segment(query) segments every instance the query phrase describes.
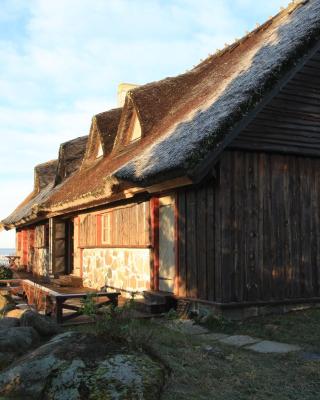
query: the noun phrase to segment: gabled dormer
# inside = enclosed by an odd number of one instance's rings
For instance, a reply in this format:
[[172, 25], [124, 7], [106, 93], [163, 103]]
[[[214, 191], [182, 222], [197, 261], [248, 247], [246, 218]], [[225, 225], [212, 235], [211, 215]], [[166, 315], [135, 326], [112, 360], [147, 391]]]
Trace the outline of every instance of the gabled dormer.
[[130, 92], [128, 92], [126, 97], [125, 102], [122, 113], [118, 131], [113, 150], [114, 154], [128, 150], [135, 144], [143, 138], [143, 131], [138, 111], [135, 106], [130, 96]]
[[96, 114], [92, 119], [92, 121], [89, 136], [85, 154], [84, 159], [82, 164], [82, 168], [86, 168], [91, 166], [97, 162], [101, 159], [109, 155], [113, 148], [114, 142], [117, 132], [121, 114], [123, 108], [119, 108]]
[[37, 194], [55, 180], [56, 174], [57, 172], [58, 160], [52, 160], [50, 161], [36, 165], [34, 169], [34, 193]]
[[66, 142], [60, 145], [57, 172], [56, 180], [56, 184], [60, 183], [74, 173], [80, 166], [82, 162], [85, 152], [88, 139], [88, 136], [83, 136]]

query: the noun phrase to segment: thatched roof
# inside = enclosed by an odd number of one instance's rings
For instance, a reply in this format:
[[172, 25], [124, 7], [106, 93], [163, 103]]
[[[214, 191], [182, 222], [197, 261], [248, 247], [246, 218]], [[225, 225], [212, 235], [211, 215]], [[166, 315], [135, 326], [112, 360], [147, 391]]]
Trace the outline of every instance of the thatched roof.
[[[224, 140], [237, 122], [246, 117], [249, 112], [308, 51], [319, 38], [320, 26], [320, 2], [316, 0], [297, 1], [261, 26], [235, 43], [207, 59], [190, 71], [178, 76], [169, 78], [138, 87], [128, 92], [122, 113], [117, 134], [112, 152], [85, 171], [76, 173], [61, 192], [56, 192], [44, 206], [49, 209], [61, 212], [67, 209], [87, 206], [106, 202], [123, 187], [146, 186], [165, 179], [188, 175], [191, 169], [199, 165], [209, 152], [218, 147], [222, 152]], [[128, 129], [134, 111], [137, 115], [142, 129], [142, 139], [128, 144]]]
[[58, 159], [37, 165], [34, 170], [34, 189], [20, 205], [16, 208], [12, 214], [0, 223], [3, 228], [7, 229], [24, 224], [29, 223], [38, 218], [39, 210], [40, 206], [56, 192], [62, 189], [63, 185], [74, 172], [80, 167], [85, 151], [88, 137], [84, 136], [66, 142], [60, 145]]
[[[208, 58], [190, 71], [178, 76], [169, 78], [138, 87], [129, 91], [120, 117], [120, 110], [114, 110], [94, 116], [84, 162], [81, 168], [45, 201], [40, 206], [41, 212], [61, 213], [105, 203], [119, 197], [125, 188], [134, 191], [137, 187], [146, 186], [175, 177], [192, 176], [192, 171], [201, 164], [212, 151], [222, 151], [226, 145], [226, 139], [240, 121], [244, 120], [248, 115], [298, 62], [302, 59], [319, 40], [320, 34], [320, 0], [299, 0], [255, 30], [230, 46]], [[128, 141], [128, 130], [131, 119], [135, 113], [141, 125], [142, 135], [141, 139], [133, 142]], [[97, 149], [99, 139], [103, 145], [104, 157], [92, 159]]]
[[140, 153], [114, 173], [117, 178], [144, 184], [148, 181], [163, 178], [167, 172], [179, 169], [186, 175], [203, 160], [209, 152], [221, 145], [225, 137], [237, 122], [243, 118], [275, 85], [287, 71], [291, 69], [319, 38], [320, 28], [320, 0], [301, 0], [293, 3], [286, 9], [247, 36], [220, 52], [210, 57], [189, 72], [176, 77], [166, 79], [136, 88], [128, 93], [117, 141], [119, 150], [126, 140], [127, 125], [134, 108], [140, 120], [144, 142]]
[[82, 162], [85, 152], [88, 139], [88, 136], [83, 136], [66, 142], [61, 144], [59, 150], [58, 167], [57, 172], [56, 183], [60, 183], [74, 173], [80, 166]]
[[38, 164], [34, 169], [34, 190], [37, 194], [38, 193], [52, 182], [54, 181], [57, 173], [58, 161], [59, 160], [53, 160], [40, 164]]
[[[81, 168], [66, 182], [61, 190], [55, 192], [42, 207], [44, 211], [49, 210], [55, 204], [63, 205], [73, 201], [84, 201], [84, 198], [105, 196], [110, 190], [109, 185], [114, 183], [110, 176], [112, 165], [117, 164], [118, 161], [113, 158], [113, 151], [114, 142], [117, 132], [122, 109], [118, 108], [102, 113], [98, 114], [93, 117], [85, 155]], [[103, 148], [103, 157], [96, 158], [99, 143], [101, 143]], [[119, 163], [123, 162], [119, 158]]]
[[122, 108], [118, 108], [97, 114], [92, 119], [91, 127], [85, 154], [83, 162], [83, 167], [92, 166], [92, 162], [96, 162], [96, 154], [97, 154], [99, 145], [101, 144], [103, 150], [103, 154], [105, 157], [109, 155], [113, 148], [115, 138], [117, 133], [119, 121], [122, 113]]
[[51, 192], [54, 186], [58, 164], [58, 160], [53, 160], [48, 162], [37, 165], [34, 169], [34, 186], [33, 190], [19, 206], [5, 219], [1, 221], [2, 228], [9, 229], [11, 228], [21, 221], [25, 221], [35, 215], [37, 211], [37, 205], [46, 198], [48, 198], [49, 193]]

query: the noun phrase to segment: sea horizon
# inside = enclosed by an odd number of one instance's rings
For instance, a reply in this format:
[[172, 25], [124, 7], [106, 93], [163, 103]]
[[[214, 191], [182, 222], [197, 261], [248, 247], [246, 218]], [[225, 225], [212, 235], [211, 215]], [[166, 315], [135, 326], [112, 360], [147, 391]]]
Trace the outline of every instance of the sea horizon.
[[0, 255], [10, 255], [15, 253], [16, 251], [16, 249], [14, 248], [0, 248]]

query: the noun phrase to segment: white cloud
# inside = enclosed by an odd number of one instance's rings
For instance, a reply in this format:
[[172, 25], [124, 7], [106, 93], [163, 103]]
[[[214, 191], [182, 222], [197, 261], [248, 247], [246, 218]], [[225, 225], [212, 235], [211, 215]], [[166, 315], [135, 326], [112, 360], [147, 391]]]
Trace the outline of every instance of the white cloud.
[[[0, 215], [5, 216], [13, 211], [16, 206], [22, 202], [22, 201], [31, 191], [30, 189], [33, 178], [33, 176], [28, 180], [22, 180], [18, 178], [10, 181], [1, 183], [0, 210]], [[15, 236], [14, 231], [0, 231], [0, 248], [11, 248], [15, 246]]]

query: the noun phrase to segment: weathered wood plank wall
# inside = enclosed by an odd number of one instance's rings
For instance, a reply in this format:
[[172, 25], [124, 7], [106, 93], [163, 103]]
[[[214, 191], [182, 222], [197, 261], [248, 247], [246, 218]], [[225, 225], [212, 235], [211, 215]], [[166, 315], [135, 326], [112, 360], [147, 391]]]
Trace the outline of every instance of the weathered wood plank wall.
[[217, 179], [199, 188], [180, 191], [178, 195], [179, 235], [179, 295], [214, 301], [230, 302], [253, 301], [292, 298], [303, 298], [319, 296], [320, 272], [320, 160], [315, 158], [243, 151], [226, 151], [221, 160]]
[[231, 147], [236, 148], [277, 152], [281, 152], [287, 154], [299, 154], [320, 157], [320, 116], [319, 112], [320, 100], [320, 80], [319, 76], [320, 66], [320, 53], [318, 52], [290, 82], [286, 85], [243, 132], [232, 142]]
[[150, 219], [150, 209], [149, 202], [144, 201], [140, 203], [135, 203], [120, 207], [106, 209], [102, 211], [85, 214], [79, 216], [80, 225], [79, 240], [79, 247], [83, 248], [90, 247], [106, 247], [106, 245], [101, 244], [101, 239], [97, 235], [101, 235], [101, 227], [99, 230], [97, 222], [99, 217], [100, 216], [106, 213], [110, 213], [111, 233], [111, 242], [107, 247], [115, 247], [119, 246], [123, 247], [148, 246], [151, 242]]

